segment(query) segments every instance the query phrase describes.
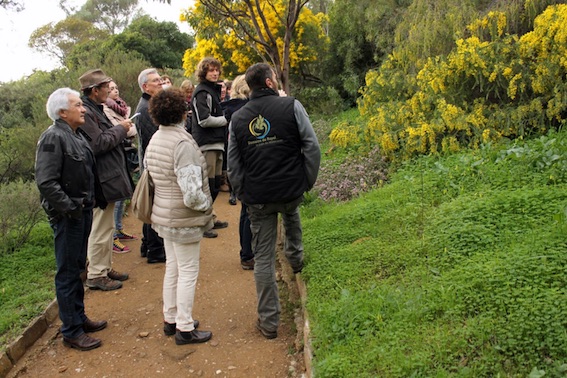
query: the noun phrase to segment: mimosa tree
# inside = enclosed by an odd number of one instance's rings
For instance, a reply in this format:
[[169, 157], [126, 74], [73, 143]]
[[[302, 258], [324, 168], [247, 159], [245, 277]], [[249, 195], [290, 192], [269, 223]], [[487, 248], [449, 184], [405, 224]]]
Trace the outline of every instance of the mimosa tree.
[[286, 92], [290, 92], [289, 74], [291, 69], [300, 69], [301, 65], [316, 60], [319, 53], [324, 51], [328, 42], [322, 26], [327, 17], [322, 13], [314, 14], [306, 5], [309, 0], [239, 0], [235, 1], [213, 0], [197, 0], [194, 6], [182, 15], [182, 20], [186, 20], [196, 32], [196, 47], [187, 50], [184, 57], [184, 66], [187, 75], [193, 74], [198, 61], [206, 56], [214, 56], [222, 61], [224, 72], [229, 76], [244, 72], [248, 66], [261, 60], [270, 63], [274, 68]]

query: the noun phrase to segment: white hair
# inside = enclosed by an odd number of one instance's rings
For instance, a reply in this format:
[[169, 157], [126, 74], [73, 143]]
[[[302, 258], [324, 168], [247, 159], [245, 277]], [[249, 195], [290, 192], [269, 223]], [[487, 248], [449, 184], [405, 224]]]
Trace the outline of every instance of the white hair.
[[66, 87], [64, 88], [60, 88], [54, 91], [49, 97], [46, 104], [46, 110], [49, 118], [55, 121], [60, 118], [59, 112], [62, 110], [69, 110], [69, 97], [73, 95], [80, 97], [80, 93], [76, 91]]
[[153, 74], [159, 74], [156, 68], [149, 68], [144, 70], [139, 74], [138, 79], [138, 83], [140, 88], [143, 93], [144, 91], [143, 86], [148, 80], [148, 75]]

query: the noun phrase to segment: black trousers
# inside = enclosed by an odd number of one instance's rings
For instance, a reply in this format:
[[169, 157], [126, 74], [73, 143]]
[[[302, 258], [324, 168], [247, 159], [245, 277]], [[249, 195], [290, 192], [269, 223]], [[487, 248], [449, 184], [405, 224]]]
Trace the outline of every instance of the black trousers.
[[151, 224], [143, 224], [143, 233], [142, 244], [141, 249], [146, 251], [146, 257], [149, 259], [160, 259], [165, 258], [165, 253], [164, 244], [163, 240], [151, 226]]

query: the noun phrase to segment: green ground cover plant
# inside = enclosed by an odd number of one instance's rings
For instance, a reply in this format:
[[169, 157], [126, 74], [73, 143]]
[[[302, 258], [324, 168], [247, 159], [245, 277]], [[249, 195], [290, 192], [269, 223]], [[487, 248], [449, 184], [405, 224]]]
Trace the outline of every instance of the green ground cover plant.
[[567, 237], [567, 132], [563, 131], [533, 140], [484, 145], [479, 149], [444, 157], [422, 157], [404, 163], [385, 186], [346, 203], [312, 202], [302, 209], [307, 263], [303, 274], [308, 286], [308, 309], [311, 318], [315, 374], [320, 377], [523, 377], [530, 376], [563, 377], [567, 371]]
[[25, 245], [14, 252], [0, 254], [0, 344], [3, 348], [27, 327], [32, 319], [42, 313], [55, 296], [53, 279], [56, 268], [53, 250], [53, 243], [52, 230], [47, 222], [42, 222], [33, 229]]

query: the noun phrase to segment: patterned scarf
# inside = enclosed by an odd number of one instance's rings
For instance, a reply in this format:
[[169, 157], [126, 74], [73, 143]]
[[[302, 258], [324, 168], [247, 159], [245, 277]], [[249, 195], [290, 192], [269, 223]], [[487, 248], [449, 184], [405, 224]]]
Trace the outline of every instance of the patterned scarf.
[[126, 117], [128, 111], [128, 107], [125, 101], [119, 97], [115, 100], [111, 99], [112, 98], [107, 98], [106, 105], [117, 113], [123, 117]]

